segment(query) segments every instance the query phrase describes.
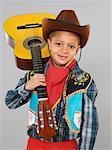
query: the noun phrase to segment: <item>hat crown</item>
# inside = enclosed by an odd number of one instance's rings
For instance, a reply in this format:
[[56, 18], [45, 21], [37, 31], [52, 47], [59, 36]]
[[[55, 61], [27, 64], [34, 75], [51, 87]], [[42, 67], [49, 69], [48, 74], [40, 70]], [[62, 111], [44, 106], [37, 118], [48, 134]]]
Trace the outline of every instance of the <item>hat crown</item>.
[[56, 18], [56, 20], [67, 22], [72, 23], [70, 24], [80, 25], [79, 21], [74, 11], [72, 10], [62, 10]]

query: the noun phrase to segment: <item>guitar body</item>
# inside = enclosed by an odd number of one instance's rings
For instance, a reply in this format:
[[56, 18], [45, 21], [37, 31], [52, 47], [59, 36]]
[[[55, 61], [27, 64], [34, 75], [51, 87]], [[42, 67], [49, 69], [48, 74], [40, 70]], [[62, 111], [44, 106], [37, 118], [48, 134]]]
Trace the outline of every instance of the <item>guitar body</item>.
[[[29, 40], [33, 39], [34, 40], [40, 38], [38, 39], [42, 39], [42, 27], [37, 25], [41, 25], [42, 23], [43, 18], [54, 18], [55, 16], [51, 14], [45, 13], [34, 13], [32, 14], [24, 14], [11, 17], [7, 19], [4, 23], [4, 27], [6, 38], [6, 39], [9, 44], [14, 50], [14, 54], [16, 62], [16, 66], [21, 69], [26, 70], [32, 70], [33, 66], [32, 63], [32, 59], [31, 52], [28, 47], [28, 44]], [[45, 63], [49, 60], [50, 55], [46, 45], [46, 43], [44, 43], [44, 47], [41, 49], [42, 57], [42, 62]]]

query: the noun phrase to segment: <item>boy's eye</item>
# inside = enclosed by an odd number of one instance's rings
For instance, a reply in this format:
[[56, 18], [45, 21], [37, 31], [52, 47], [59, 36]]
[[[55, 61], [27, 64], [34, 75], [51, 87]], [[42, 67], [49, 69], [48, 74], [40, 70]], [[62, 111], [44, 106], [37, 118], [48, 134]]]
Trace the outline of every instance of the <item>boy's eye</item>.
[[70, 48], [72, 49], [76, 49], [74, 48], [76, 47], [71, 45]]
[[60, 42], [54, 42], [54, 45], [57, 46], [62, 46], [62, 43]]
[[62, 44], [58, 42], [54, 44], [58, 45], [56, 46], [61, 46]]

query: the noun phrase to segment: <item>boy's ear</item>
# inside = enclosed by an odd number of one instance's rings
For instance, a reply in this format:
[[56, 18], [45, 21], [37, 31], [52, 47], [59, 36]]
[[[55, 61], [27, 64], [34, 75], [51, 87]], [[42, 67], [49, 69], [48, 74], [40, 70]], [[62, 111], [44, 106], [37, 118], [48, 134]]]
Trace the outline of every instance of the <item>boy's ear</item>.
[[48, 48], [51, 49], [51, 40], [49, 39], [47, 39]]

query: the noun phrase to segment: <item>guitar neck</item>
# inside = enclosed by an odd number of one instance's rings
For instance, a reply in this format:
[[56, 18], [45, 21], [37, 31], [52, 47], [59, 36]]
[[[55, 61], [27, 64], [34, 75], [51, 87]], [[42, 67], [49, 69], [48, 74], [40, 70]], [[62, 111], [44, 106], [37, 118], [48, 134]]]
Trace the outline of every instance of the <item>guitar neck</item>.
[[41, 48], [38, 46], [32, 46], [31, 48], [30, 46], [32, 57], [33, 69], [34, 73], [43, 74], [44, 72], [43, 66], [42, 63], [41, 52]]
[[[32, 56], [33, 69], [34, 73], [40, 74], [44, 74], [44, 70], [42, 62], [41, 51], [41, 50], [40, 46], [32, 46], [30, 47]], [[47, 98], [46, 86], [38, 86], [36, 89], [38, 94], [38, 98], [41, 100], [43, 97], [44, 99]]]
[[[38, 95], [39, 101], [41, 101], [41, 99], [45, 98], [47, 98], [46, 86], [39, 86], [36, 88]], [[45, 100], [46, 99], [44, 99], [44, 100]]]

